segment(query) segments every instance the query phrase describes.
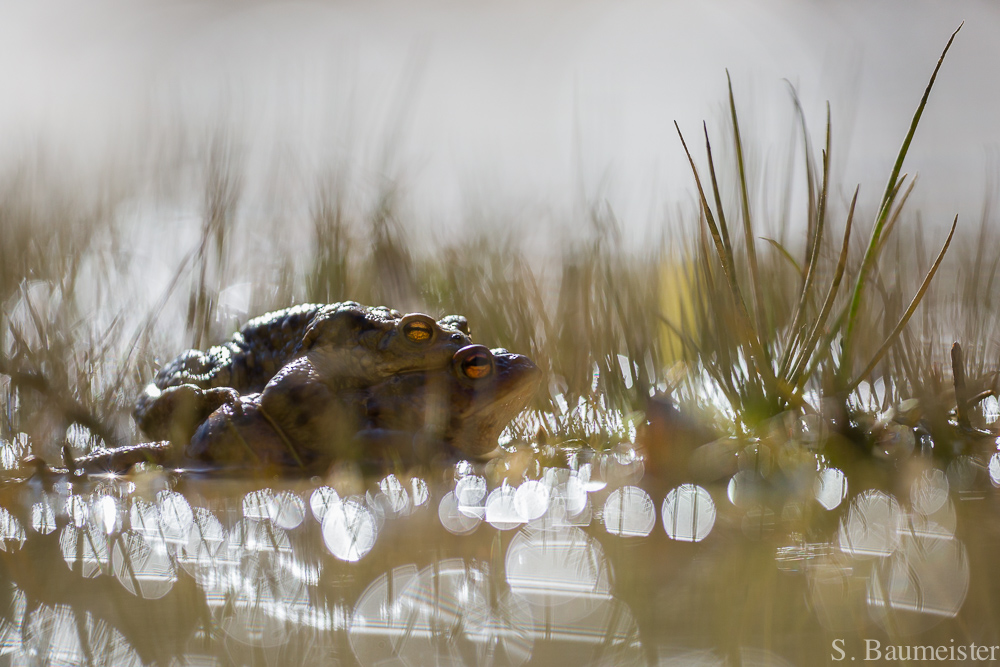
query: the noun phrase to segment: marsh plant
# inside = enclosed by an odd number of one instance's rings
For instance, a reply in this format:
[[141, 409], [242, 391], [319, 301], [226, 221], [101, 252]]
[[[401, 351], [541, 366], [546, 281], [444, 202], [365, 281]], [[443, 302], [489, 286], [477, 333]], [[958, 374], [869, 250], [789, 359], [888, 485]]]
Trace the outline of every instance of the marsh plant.
[[[579, 415], [614, 415], [619, 433], [592, 432], [595, 446], [607, 446], [642, 419], [650, 396], [667, 394], [699, 415], [711, 415], [721, 433], [750, 435], [778, 414], [822, 412], [830, 401], [880, 412], [911, 398], [957, 407], [947, 354], [949, 336], [965, 345], [969, 399], [992, 390], [997, 355], [991, 336], [997, 313], [990, 296], [998, 265], [991, 207], [985, 206], [977, 237], [963, 226], [958, 271], [943, 263], [957, 229], [957, 218], [936, 253], [927, 252], [924, 226], [905, 207], [916, 180], [903, 172], [904, 162], [951, 39], [923, 92], [875, 211], [861, 212], [857, 186], [845, 211], [839, 211], [830, 172], [834, 124], [827, 111], [822, 146], [817, 150], [794, 92], [806, 189], [804, 220], [790, 221], [771, 239], [758, 229], [775, 229], [755, 200], [736, 97], [728, 86], [727, 164], [720, 164], [706, 125], [702, 157], [678, 127], [697, 193], [698, 217], [638, 249], [622, 240], [621, 222], [599, 201], [585, 207], [587, 219], [558, 249], [530, 253], [501, 228], [524, 223], [512, 219], [436, 245], [412, 242], [418, 227], [391, 181], [364, 194], [344, 170], [331, 170], [313, 186], [308, 205], [263, 218], [248, 205], [244, 155], [226, 131], [212, 131], [187, 161], [164, 161], [154, 179], [174, 187], [146, 188], [137, 177], [104, 183], [93, 196], [82, 197], [39, 158], [7, 172], [0, 202], [2, 328], [3, 436], [26, 432], [38, 452], [57, 457], [70, 426], [84, 427], [91, 437], [73, 447], [110, 446], [138, 438], [128, 416], [132, 398], [157, 367], [185, 347], [204, 347], [221, 339], [251, 316], [297, 302], [355, 300], [435, 313], [460, 312], [468, 317], [478, 341], [528, 354], [546, 371], [550, 381], [532, 408], [557, 438], [579, 429]], [[153, 214], [167, 217], [158, 232], [147, 227]], [[186, 195], [183, 184], [200, 183], [201, 195]], [[189, 212], [169, 220], [170, 209]]]
[[[849, 186], [833, 182], [834, 121], [828, 109], [818, 142], [792, 89], [801, 179], [772, 183], [753, 160], [731, 81], [721, 133], [678, 127], [678, 148], [689, 159], [694, 207], [658, 222], [658, 237], [632, 244], [615, 212], [595, 196], [567, 220], [533, 210], [470, 213], [466, 233], [430, 240], [406, 196], [405, 179], [365, 175], [345, 164], [296, 183], [291, 169], [252, 169], [251, 150], [226, 129], [180, 132], [141, 169], [111, 164], [84, 188], [43, 156], [28, 157], [0, 176], [0, 468], [0, 613], [0, 653], [66, 654], [88, 664], [170, 663], [183, 653], [220, 664], [328, 664], [351, 653], [361, 665], [402, 658], [412, 663], [564, 661], [644, 664], [687, 646], [707, 661], [781, 664], [769, 650], [808, 665], [828, 655], [831, 637], [875, 634], [889, 641], [939, 625], [938, 644], [956, 637], [997, 644], [997, 578], [992, 576], [1000, 454], [996, 454], [1000, 241], [991, 197], [977, 222], [955, 220], [943, 233], [906, 206], [917, 181], [903, 167], [954, 33], [933, 70], [885, 183]], [[502, 437], [503, 451], [491, 461], [429, 472], [397, 470], [373, 482], [347, 463], [320, 479], [197, 480], [146, 466], [123, 477], [21, 483], [21, 459], [32, 453], [51, 463], [142, 439], [130, 415], [136, 396], [156, 371], [183, 350], [220, 342], [251, 317], [296, 303], [346, 301], [468, 317], [474, 341], [529, 355], [546, 374], [542, 390]], [[571, 230], [541, 249], [527, 244], [519, 233], [547, 217]], [[801, 212], [768, 209], [766, 192], [788, 192], [802, 182]], [[883, 193], [871, 207], [861, 192]], [[491, 498], [507, 511], [491, 517]]]

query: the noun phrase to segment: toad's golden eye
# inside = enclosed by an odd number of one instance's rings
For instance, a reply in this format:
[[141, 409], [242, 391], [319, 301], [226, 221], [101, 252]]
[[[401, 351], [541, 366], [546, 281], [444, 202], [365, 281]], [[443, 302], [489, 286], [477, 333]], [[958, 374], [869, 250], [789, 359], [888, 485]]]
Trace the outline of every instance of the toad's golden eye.
[[416, 314], [412, 314], [405, 317], [401, 323], [401, 328], [406, 338], [410, 341], [416, 343], [426, 343], [431, 341], [434, 336], [434, 322], [427, 316]]
[[489, 349], [480, 345], [472, 345], [464, 348], [456, 353], [456, 360], [461, 373], [465, 377], [472, 380], [479, 380], [491, 376], [494, 371], [494, 363], [493, 356]]

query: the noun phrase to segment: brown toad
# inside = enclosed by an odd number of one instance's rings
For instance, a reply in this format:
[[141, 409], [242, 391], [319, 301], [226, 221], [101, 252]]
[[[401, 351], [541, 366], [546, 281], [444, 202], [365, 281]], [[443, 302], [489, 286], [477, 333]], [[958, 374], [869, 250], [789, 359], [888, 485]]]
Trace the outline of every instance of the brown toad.
[[75, 465], [86, 470], [124, 470], [140, 460], [175, 466], [234, 471], [271, 469], [321, 473], [336, 461], [382, 462], [394, 459], [410, 462], [449, 452], [481, 457], [496, 448], [499, 434], [527, 404], [541, 382], [541, 372], [527, 357], [471, 344], [458, 351], [446, 368], [397, 374], [372, 386], [334, 391], [317, 376], [298, 375], [268, 402], [264, 401], [272, 384], [262, 393], [240, 397], [238, 405], [221, 405], [197, 430], [188, 446], [182, 449], [165, 442], [148, 443], [79, 459]]
[[141, 394], [133, 413], [139, 426], [147, 436], [186, 445], [195, 429], [213, 412], [224, 405], [240, 406], [239, 395], [261, 391], [281, 371], [280, 379], [271, 394], [302, 382], [320, 381], [333, 392], [367, 387], [397, 373], [447, 367], [456, 350], [471, 343], [466, 318], [454, 314], [437, 321], [426, 315], [415, 313], [406, 315], [386, 307], [367, 307], [352, 301], [326, 305], [304, 304], [253, 319], [228, 341], [207, 351], [187, 350], [163, 368]]

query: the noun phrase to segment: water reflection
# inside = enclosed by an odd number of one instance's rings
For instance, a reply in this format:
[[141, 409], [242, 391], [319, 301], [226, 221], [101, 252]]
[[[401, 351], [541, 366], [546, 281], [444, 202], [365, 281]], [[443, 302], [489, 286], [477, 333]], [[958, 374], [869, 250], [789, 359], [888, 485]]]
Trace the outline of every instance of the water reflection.
[[274, 522], [277, 526], [287, 529], [291, 529], [301, 524], [305, 517], [305, 502], [295, 494], [286, 491], [276, 494], [270, 489], [262, 489], [247, 494], [243, 499], [242, 506], [243, 516], [250, 520]]
[[172, 560], [168, 553], [166, 542], [161, 539], [148, 539], [142, 534], [136, 531], [126, 531], [113, 543], [111, 561], [112, 572], [125, 589], [135, 595], [148, 599], [154, 599], [162, 597], [168, 593], [177, 579]]
[[279, 527], [288, 530], [296, 528], [305, 520], [306, 510], [304, 501], [297, 495], [287, 491], [275, 495], [270, 506], [269, 518]]
[[934, 514], [943, 507], [945, 503], [949, 501], [949, 482], [944, 472], [938, 469], [930, 469], [922, 472], [913, 482], [910, 489], [910, 499], [913, 510], [920, 514], [925, 516]]
[[904, 516], [895, 498], [881, 491], [876, 490], [863, 493], [854, 500], [846, 518], [841, 524], [838, 534], [838, 542], [842, 551], [856, 557], [889, 556], [898, 547]]
[[320, 486], [313, 491], [310, 495], [310, 509], [314, 517], [318, 522], [322, 522], [328, 509], [332, 506], [338, 505], [342, 502], [339, 495], [335, 490], [328, 486]]
[[110, 554], [110, 537], [97, 526], [85, 526], [81, 528], [71, 524], [64, 527], [60, 536], [59, 544], [66, 564], [74, 571], [85, 577], [91, 578], [107, 572]]
[[616, 535], [626, 537], [643, 537], [649, 535], [656, 522], [656, 513], [652, 500], [646, 492], [635, 486], [627, 486], [610, 493], [603, 508], [603, 519], [607, 532]]
[[380, 498], [385, 499], [383, 505], [388, 509], [392, 516], [400, 517], [408, 515], [413, 507], [409, 494], [407, 490], [395, 475], [390, 474], [379, 482]]
[[26, 538], [25, 532], [18, 520], [4, 508], [0, 507], [0, 550], [5, 551], [12, 551], [20, 548], [23, 544]]
[[116, 498], [106, 495], [95, 497], [91, 505], [92, 519], [97, 525], [102, 527], [106, 533], [111, 534], [117, 532], [121, 529], [122, 518]]
[[498, 664], [521, 665], [530, 658], [532, 651], [531, 614], [525, 603], [515, 595], [505, 595], [493, 601], [487, 571], [452, 558], [420, 570], [413, 566], [398, 567], [375, 580], [364, 592], [356, 605], [348, 633], [352, 651], [362, 665], [479, 664]]
[[348, 635], [352, 651], [361, 665], [402, 664], [397, 646], [406, 632], [405, 623], [400, 623], [401, 607], [398, 603], [398, 598], [407, 585], [418, 573], [415, 565], [407, 565], [394, 568], [371, 583], [360, 597], [354, 609]]
[[588, 663], [603, 651], [610, 652], [609, 664], [626, 663], [639, 658], [638, 629], [628, 607], [613, 595], [611, 566], [598, 542], [577, 527], [550, 524], [523, 527], [510, 543], [505, 560], [506, 579], [512, 595], [520, 597], [531, 611], [533, 632], [536, 639], [536, 655], [541, 665], [549, 662]]
[[490, 492], [485, 504], [485, 520], [493, 527], [500, 530], [509, 530], [515, 528], [523, 522], [515, 506], [516, 489], [505, 484]]
[[949, 480], [944, 472], [930, 468], [917, 474], [910, 487], [911, 512], [905, 512], [893, 496], [878, 490], [868, 490], [854, 499], [836, 535], [841, 556], [830, 555], [815, 562], [809, 573], [811, 598], [821, 621], [832, 629], [843, 629], [846, 619], [866, 608], [868, 616], [889, 632], [908, 634], [924, 631], [944, 619], [957, 617], [967, 596], [971, 575], [965, 546], [955, 535], [957, 520], [955, 507], [949, 495]]
[[[118, 479], [51, 487], [22, 486], [20, 505], [0, 509], [0, 568], [20, 553], [52, 547], [62, 582], [83, 581], [121, 605], [190, 606], [194, 589], [201, 614], [176, 632], [174, 664], [260, 664], [260, 654], [277, 664], [329, 664], [343, 661], [347, 650], [359, 664], [645, 664], [658, 648], [642, 645], [639, 628], [660, 618], [692, 618], [691, 623], [715, 622], [719, 600], [746, 581], [768, 580], [760, 572], [734, 575], [732, 537], [764, 554], [767, 575], [785, 577], [809, 605], [798, 611], [829, 631], [848, 632], [867, 627], [912, 634], [959, 615], [974, 579], [971, 556], [957, 535], [964, 468], [942, 471], [925, 460], [908, 468], [900, 499], [881, 489], [868, 489], [847, 502], [847, 475], [816, 456], [793, 457], [774, 443], [731, 448], [735, 469], [715, 483], [677, 485], [658, 498], [627, 472], [641, 462], [627, 446], [591, 457], [574, 451], [565, 466], [534, 465], [491, 469], [464, 464], [443, 472], [453, 481], [437, 485], [399, 473], [368, 480], [248, 483], [240, 492], [210, 493], [212, 486], [157, 479], [133, 483]], [[92, 632], [124, 643], [116, 616], [96, 612], [87, 601], [37, 600], [12, 587], [9, 611], [0, 617], [0, 647], [28, 665], [61, 658], [80, 665]], [[686, 656], [710, 661], [766, 655], [751, 647], [731, 647], [725, 652], [676, 647], [659, 652], [672, 665]], [[111, 654], [126, 664], [138, 659], [127, 642]], [[796, 530], [818, 516], [828, 532]], [[655, 544], [664, 561], [653, 564], [648, 547]], [[591, 464], [606, 480], [594, 485]], [[664, 532], [655, 534], [658, 508]], [[725, 537], [700, 544], [720, 530]], [[716, 506], [726, 492], [730, 501]]]
[[899, 547], [885, 563], [874, 569], [868, 583], [868, 605], [871, 614], [886, 630], [910, 634], [924, 630], [944, 618], [956, 617], [964, 602], [969, 586], [969, 565], [964, 546], [951, 536], [903, 533]]
[[449, 491], [441, 500], [438, 506], [438, 515], [441, 525], [449, 532], [456, 535], [465, 535], [474, 531], [482, 521], [478, 516], [469, 514], [463, 510], [454, 491]]
[[716, 509], [710, 494], [702, 487], [690, 484], [685, 484], [671, 490], [663, 501], [662, 512], [662, 519], [665, 531], [670, 538], [680, 541], [698, 542], [706, 538], [714, 527], [716, 516]]
[[979, 474], [980, 466], [975, 459], [969, 456], [962, 456], [957, 458], [949, 464], [946, 470], [947, 479], [950, 487], [960, 494], [971, 494], [977, 492], [976, 481]]
[[31, 451], [28, 435], [24, 433], [16, 433], [10, 440], [0, 439], [0, 469], [7, 470], [12, 470], [18, 468], [22, 459]]
[[379, 529], [374, 515], [364, 504], [352, 498], [328, 508], [324, 516], [322, 524], [323, 539], [330, 552], [340, 560], [351, 562], [360, 560], [372, 549], [378, 536]]
[[223, 566], [228, 546], [228, 536], [220, 521], [206, 508], [194, 508], [191, 530], [185, 543], [178, 546], [175, 555], [178, 564], [190, 575], [203, 584], [205, 580], [204, 574], [217, 572]]
[[487, 485], [484, 477], [470, 474], [462, 477], [457, 481], [454, 491], [454, 495], [458, 502], [458, 508], [464, 514], [471, 517], [483, 518], [486, 514], [484, 505], [487, 491]]
[[529, 480], [522, 483], [514, 493], [514, 510], [521, 521], [528, 522], [540, 518], [549, 510], [550, 498], [549, 488], [545, 484], [534, 480]]
[[26, 602], [24, 593], [10, 584], [4, 583], [0, 591], [9, 602], [9, 606], [0, 617], [0, 656], [7, 656], [21, 651], [22, 637], [21, 629], [26, 609]]
[[56, 529], [56, 514], [49, 499], [46, 498], [41, 501], [34, 504], [31, 508], [31, 526], [33, 530], [43, 535], [53, 533]]
[[610, 568], [600, 544], [578, 527], [556, 526], [552, 527], [526, 527], [517, 533], [508, 547], [505, 562], [507, 582], [515, 593], [524, 596], [534, 607], [549, 607], [576, 600], [606, 599], [610, 597]]
[[24, 614], [22, 625], [23, 634], [12, 665], [76, 665], [83, 664], [113, 667], [138, 667], [143, 664], [139, 657], [118, 630], [88, 613], [80, 615], [71, 608], [64, 605], [49, 606], [41, 604]]
[[644, 474], [644, 460], [630, 443], [619, 443], [609, 452], [604, 453], [600, 458], [601, 471], [606, 484], [612, 487], [637, 484]]
[[819, 472], [814, 488], [814, 494], [817, 501], [827, 510], [832, 510], [839, 506], [848, 495], [848, 483], [846, 475], [840, 470], [836, 468], [825, 468]]

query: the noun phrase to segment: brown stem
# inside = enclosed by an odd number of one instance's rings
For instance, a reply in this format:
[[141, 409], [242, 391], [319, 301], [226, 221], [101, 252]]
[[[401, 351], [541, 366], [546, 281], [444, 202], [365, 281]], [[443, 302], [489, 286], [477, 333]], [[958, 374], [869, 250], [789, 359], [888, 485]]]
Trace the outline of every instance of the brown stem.
[[953, 374], [953, 381], [955, 390], [957, 407], [957, 418], [960, 427], [966, 429], [970, 428], [970, 424], [968, 410], [968, 399], [966, 387], [966, 381], [964, 369], [964, 356], [960, 343], [955, 342], [951, 349], [951, 355]]

